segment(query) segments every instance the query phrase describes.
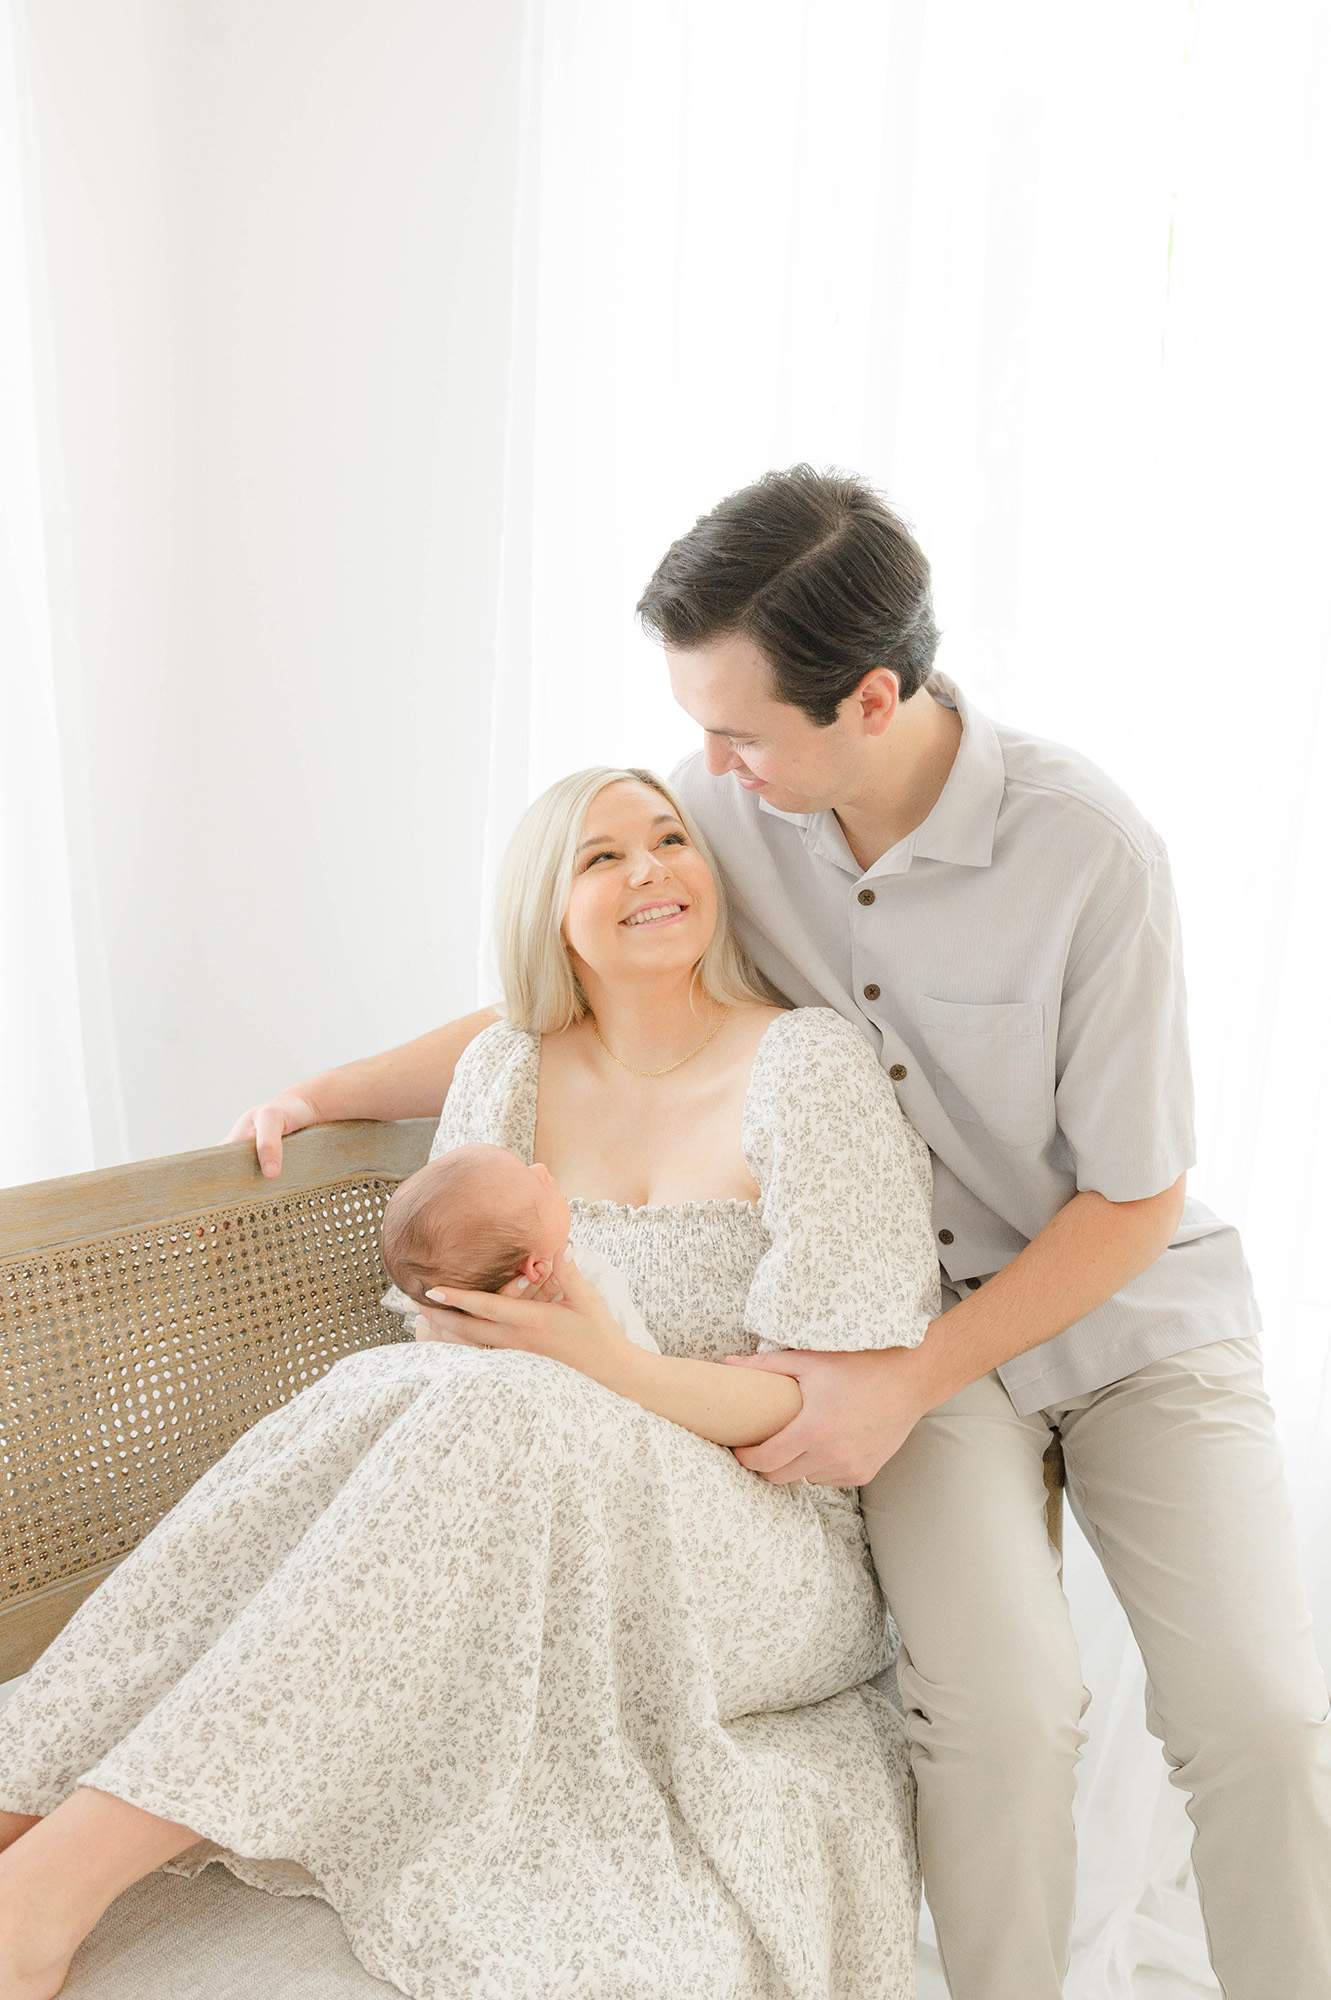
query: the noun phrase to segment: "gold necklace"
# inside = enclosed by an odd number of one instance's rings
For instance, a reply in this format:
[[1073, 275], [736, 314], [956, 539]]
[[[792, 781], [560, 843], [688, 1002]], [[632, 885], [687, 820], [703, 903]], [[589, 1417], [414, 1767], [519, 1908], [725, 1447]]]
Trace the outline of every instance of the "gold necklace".
[[727, 1007], [721, 1018], [700, 1044], [676, 1062], [659, 1071], [643, 1071], [625, 1063], [612, 1052], [602, 1037], [594, 1014], [590, 1015], [596, 1038], [611, 1059], [631, 1073], [644, 1078], [656, 1078], [669, 1074], [701, 1052], [715, 1036], [728, 1018], [731, 1009]]

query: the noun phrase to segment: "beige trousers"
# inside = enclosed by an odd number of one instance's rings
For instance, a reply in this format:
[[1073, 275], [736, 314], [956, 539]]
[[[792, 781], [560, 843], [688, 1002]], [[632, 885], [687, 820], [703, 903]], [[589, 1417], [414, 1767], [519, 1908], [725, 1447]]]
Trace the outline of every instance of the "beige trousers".
[[953, 2000], [1056, 2000], [1066, 1970], [1076, 1877], [1071, 1801], [1086, 1698], [1067, 1608], [1045, 1531], [1042, 1457], [1054, 1429], [1062, 1436], [1070, 1501], [1127, 1614], [1148, 1668], [1148, 1725], [1160, 1740], [1195, 1827], [1193, 1859], [1214, 1969], [1227, 2000], [1331, 2000], [1331, 1724], [1256, 1340], [1221, 1341], [1152, 1364], [1116, 1384], [1021, 1418], [995, 1376], [984, 1377], [930, 1414], [861, 1495], [876, 1563], [904, 1642], [899, 1672], [919, 1791], [919, 1830], [925, 1882]]

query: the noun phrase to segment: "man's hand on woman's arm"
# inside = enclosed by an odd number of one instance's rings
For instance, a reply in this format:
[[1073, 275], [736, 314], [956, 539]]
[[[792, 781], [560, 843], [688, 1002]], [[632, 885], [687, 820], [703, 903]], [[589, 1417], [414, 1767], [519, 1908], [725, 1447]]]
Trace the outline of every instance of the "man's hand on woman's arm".
[[312, 1125], [356, 1119], [391, 1120], [440, 1114], [458, 1060], [469, 1043], [499, 1016], [496, 1008], [478, 1010], [393, 1050], [336, 1068], [296, 1084], [244, 1112], [227, 1135], [226, 1143], [254, 1140], [262, 1173], [272, 1178], [281, 1172], [283, 1138]]
[[961, 1303], [932, 1322], [920, 1346], [849, 1353], [779, 1353], [730, 1358], [729, 1367], [794, 1376], [804, 1399], [796, 1420], [762, 1444], [737, 1451], [742, 1463], [778, 1484], [806, 1477], [813, 1483], [864, 1485], [897, 1450], [920, 1418], [984, 1374], [1046, 1341], [1092, 1312], [1156, 1260], [1172, 1239], [1183, 1209], [1185, 1175], [1173, 1187], [1143, 1201], [1111, 1202], [1096, 1192], [1081, 1191], [1057, 1213], [1017, 1257]]

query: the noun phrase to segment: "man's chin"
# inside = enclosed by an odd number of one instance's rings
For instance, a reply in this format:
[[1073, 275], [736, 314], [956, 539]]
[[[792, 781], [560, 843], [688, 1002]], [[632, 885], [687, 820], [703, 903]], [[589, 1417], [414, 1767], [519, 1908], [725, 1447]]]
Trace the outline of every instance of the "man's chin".
[[765, 802], [774, 810], [787, 813], [807, 813], [812, 810], [808, 803], [794, 795], [786, 793], [778, 787], [764, 782], [746, 781], [736, 778], [742, 789]]

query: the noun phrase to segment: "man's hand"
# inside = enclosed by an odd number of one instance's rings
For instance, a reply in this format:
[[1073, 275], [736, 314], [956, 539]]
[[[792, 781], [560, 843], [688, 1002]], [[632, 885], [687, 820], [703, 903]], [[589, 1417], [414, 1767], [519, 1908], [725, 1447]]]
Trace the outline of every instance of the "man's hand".
[[283, 1092], [273, 1099], [250, 1108], [234, 1123], [223, 1144], [254, 1140], [260, 1169], [266, 1177], [276, 1177], [281, 1173], [283, 1137], [323, 1121], [318, 1112], [306, 1099], [293, 1092]]
[[917, 1349], [894, 1348], [856, 1352], [779, 1352], [729, 1358], [728, 1365], [787, 1375], [797, 1380], [804, 1404], [797, 1418], [762, 1444], [735, 1449], [738, 1462], [775, 1483], [864, 1485], [896, 1451], [931, 1404], [918, 1375]]
[[1186, 1175], [1157, 1195], [1118, 1204], [1089, 1189], [1077, 1193], [1009, 1264], [932, 1322], [917, 1347], [834, 1353], [787, 1352], [730, 1358], [729, 1364], [793, 1376], [804, 1398], [800, 1415], [764, 1443], [735, 1452], [741, 1463], [776, 1483], [864, 1484], [896, 1453], [917, 1421], [972, 1381], [1056, 1335], [1094, 1310], [1154, 1261], [1170, 1242], [1182, 1212]]

